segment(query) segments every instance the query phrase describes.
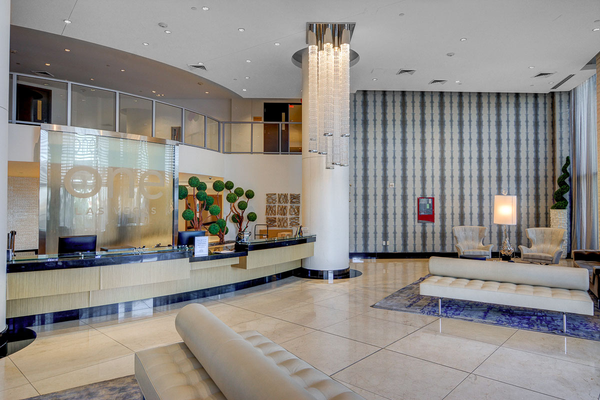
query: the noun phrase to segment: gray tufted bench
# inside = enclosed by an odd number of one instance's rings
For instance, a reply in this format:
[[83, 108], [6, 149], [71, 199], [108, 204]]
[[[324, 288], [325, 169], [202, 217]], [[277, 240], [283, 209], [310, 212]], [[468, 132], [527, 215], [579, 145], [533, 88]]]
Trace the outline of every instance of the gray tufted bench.
[[201, 305], [191, 304], [183, 308], [176, 317], [176, 328], [182, 338], [183, 342], [137, 352], [135, 358], [135, 376], [146, 400], [228, 399], [233, 400], [307, 400], [311, 399], [334, 400], [365, 400], [344, 386], [255, 331], [236, 333]]
[[431, 275], [420, 283], [420, 295], [440, 297], [440, 311], [442, 298], [448, 298], [562, 312], [563, 316], [563, 327], [566, 332], [566, 312], [587, 315], [594, 315], [594, 304], [587, 292], [589, 285], [588, 274], [586, 270], [575, 268], [552, 266], [551, 267], [520, 263], [499, 262], [431, 257], [429, 261], [429, 271]]

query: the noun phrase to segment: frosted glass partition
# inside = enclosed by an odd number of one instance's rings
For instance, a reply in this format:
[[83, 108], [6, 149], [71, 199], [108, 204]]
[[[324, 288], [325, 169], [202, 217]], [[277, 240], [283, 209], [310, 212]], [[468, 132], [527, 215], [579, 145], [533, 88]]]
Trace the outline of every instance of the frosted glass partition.
[[205, 143], [205, 118], [203, 115], [186, 110], [185, 111], [184, 140], [186, 144], [189, 144], [201, 147], [204, 147]]
[[207, 128], [206, 126], [207, 134], [207, 139], [206, 148], [213, 149], [211, 150], [219, 151], [219, 123], [215, 120], [207, 117]]
[[178, 182], [177, 147], [174, 142], [138, 136], [51, 125], [42, 125], [40, 141], [40, 253], [57, 253], [58, 237], [78, 235], [97, 235], [98, 250], [102, 247], [152, 247], [159, 243], [164, 245], [172, 243], [177, 213], [177, 204], [173, 202], [175, 188]]
[[128, 133], [146, 136], [152, 136], [152, 101], [139, 97], [120, 94], [119, 97], [119, 132]]
[[252, 151], [251, 145], [252, 137], [252, 130], [253, 124], [249, 123], [222, 123], [224, 143], [224, 152], [243, 153], [248, 153]]
[[73, 84], [72, 86], [71, 113], [71, 125], [74, 126], [86, 128], [112, 131], [116, 131], [116, 92], [92, 88]]
[[24, 122], [62, 124], [67, 124], [67, 83], [48, 80], [24, 76], [17, 76], [17, 105], [16, 120]]
[[155, 121], [156, 125], [155, 132], [155, 137], [171, 140], [181, 141], [182, 112], [181, 108], [176, 107], [157, 102], [155, 104]]

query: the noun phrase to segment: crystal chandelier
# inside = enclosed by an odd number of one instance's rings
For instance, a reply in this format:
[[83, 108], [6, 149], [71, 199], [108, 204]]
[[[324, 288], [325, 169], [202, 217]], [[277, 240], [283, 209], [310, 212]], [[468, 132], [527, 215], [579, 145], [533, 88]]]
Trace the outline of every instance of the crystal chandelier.
[[348, 166], [349, 130], [349, 97], [350, 39], [355, 24], [307, 23], [309, 99], [309, 152], [325, 155], [327, 169], [332, 169], [336, 166]]

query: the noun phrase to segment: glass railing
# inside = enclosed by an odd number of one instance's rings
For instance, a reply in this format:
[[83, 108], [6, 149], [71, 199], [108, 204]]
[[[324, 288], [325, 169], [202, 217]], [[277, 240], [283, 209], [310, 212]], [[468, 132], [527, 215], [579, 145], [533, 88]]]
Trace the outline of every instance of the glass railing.
[[184, 144], [224, 153], [301, 154], [301, 146], [302, 122], [248, 122], [220, 121], [193, 110], [153, 99], [99, 87], [50, 78], [42, 78], [35, 76], [11, 72], [9, 76], [9, 122], [19, 124], [40, 125], [45, 123], [119, 132], [173, 140]]

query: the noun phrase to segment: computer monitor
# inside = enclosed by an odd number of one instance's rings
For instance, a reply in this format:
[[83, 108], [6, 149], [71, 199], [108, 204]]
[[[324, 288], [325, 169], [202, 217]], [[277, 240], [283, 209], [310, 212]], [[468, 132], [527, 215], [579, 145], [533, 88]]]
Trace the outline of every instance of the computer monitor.
[[195, 237], [203, 236], [207, 235], [205, 231], [179, 231], [178, 234], [178, 245], [181, 246], [183, 245], [188, 246], [193, 246], [195, 243]]
[[96, 252], [97, 235], [82, 235], [80, 236], [75, 236], [59, 237], [58, 242], [58, 254], [69, 254], [85, 252]]

